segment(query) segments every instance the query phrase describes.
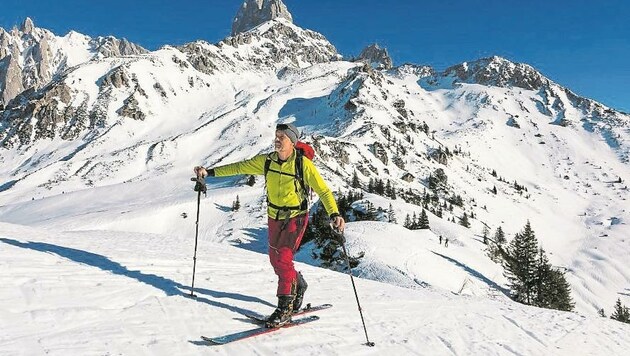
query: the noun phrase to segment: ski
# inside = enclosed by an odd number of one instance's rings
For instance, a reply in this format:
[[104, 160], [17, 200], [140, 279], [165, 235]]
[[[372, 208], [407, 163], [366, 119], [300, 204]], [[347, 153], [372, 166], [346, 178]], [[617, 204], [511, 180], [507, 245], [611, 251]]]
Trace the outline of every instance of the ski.
[[203, 340], [216, 345], [221, 345], [240, 340], [277, 331], [281, 329], [288, 328], [296, 326], [305, 324], [319, 319], [319, 316], [308, 316], [303, 318], [293, 320], [290, 322], [280, 327], [276, 328], [272, 328], [260, 327], [253, 329], [222, 336], [218, 337], [210, 337], [200, 336]]
[[[330, 308], [332, 307], [332, 304], [324, 304], [313, 306], [309, 303], [303, 308], [298, 311], [293, 313], [292, 317], [298, 316]], [[263, 324], [267, 321], [268, 317], [260, 314], [247, 313], [243, 313], [243, 315], [251, 319], [257, 323]]]

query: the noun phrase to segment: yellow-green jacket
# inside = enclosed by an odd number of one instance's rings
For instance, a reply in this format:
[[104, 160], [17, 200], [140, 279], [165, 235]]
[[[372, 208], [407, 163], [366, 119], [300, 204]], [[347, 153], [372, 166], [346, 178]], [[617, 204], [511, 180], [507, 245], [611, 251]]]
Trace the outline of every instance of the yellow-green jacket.
[[[294, 177], [296, 162], [296, 153], [295, 149], [286, 162], [280, 163], [276, 152], [258, 155], [250, 159], [214, 168], [214, 173], [216, 177], [228, 176], [244, 174], [257, 175], [264, 175], [265, 165], [268, 156], [272, 159], [266, 177], [268, 202], [272, 205], [283, 207], [288, 206], [299, 206], [306, 197], [302, 197], [301, 187]], [[304, 183], [316, 192], [329, 215], [338, 214], [338, 209], [332, 192], [324, 181], [312, 162], [306, 157], [302, 157]], [[304, 213], [304, 210], [292, 210], [284, 211], [268, 206], [268, 216], [277, 219], [283, 219], [288, 216], [293, 217]]]

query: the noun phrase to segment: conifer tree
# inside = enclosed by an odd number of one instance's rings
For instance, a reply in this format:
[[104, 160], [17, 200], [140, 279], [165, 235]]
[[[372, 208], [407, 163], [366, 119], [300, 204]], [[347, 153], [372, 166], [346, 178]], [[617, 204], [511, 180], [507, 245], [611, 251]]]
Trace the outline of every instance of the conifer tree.
[[630, 323], [630, 312], [629, 308], [621, 304], [621, 302], [620, 298], [618, 298], [615, 305], [613, 312], [610, 317], [611, 319], [626, 323]]
[[393, 223], [397, 223], [396, 217], [393, 208], [392, 204], [390, 202], [388, 212], [388, 222]]
[[[313, 240], [317, 248], [316, 252], [312, 253], [313, 258], [321, 260], [324, 267], [340, 270], [347, 268], [344, 254], [339, 243], [336, 239], [331, 239], [331, 232], [328, 223], [328, 216], [322, 204], [317, 204], [314, 211], [312, 221], [307, 227], [306, 232], [302, 241], [301, 245], [309, 241]], [[360, 259], [365, 255], [362, 251], [356, 256], [348, 256], [352, 268], [356, 267], [359, 263]]]
[[467, 228], [470, 228], [470, 224], [467, 213], [465, 212], [464, 211], [462, 218], [461, 216], [459, 224]]
[[537, 270], [537, 256], [538, 244], [536, 238], [529, 221], [528, 221], [523, 231], [516, 234], [514, 238], [510, 243], [505, 261], [505, 274], [508, 280], [513, 299], [518, 302], [525, 304], [531, 305], [535, 302], [537, 282], [536, 278]]
[[369, 221], [376, 221], [377, 219], [377, 212], [373, 204], [369, 201], [367, 203], [367, 209], [365, 219]]
[[326, 243], [330, 236], [330, 227], [328, 224], [328, 217], [323, 205], [319, 203], [313, 208], [314, 210], [311, 221], [308, 224], [301, 244], [305, 243], [312, 240], [316, 240], [317, 245], [321, 247]]
[[483, 242], [486, 246], [488, 243], [488, 239], [489, 229], [485, 224], [482, 232]]
[[549, 298], [553, 291], [553, 287], [550, 282], [552, 277], [551, 272], [551, 266], [545, 253], [542, 247], [539, 250], [537, 265], [536, 276], [536, 299], [535, 305], [541, 307], [545, 308], [549, 308], [550, 301]]
[[407, 213], [403, 226], [404, 227], [408, 229], [412, 229], [412, 222], [409, 213]]
[[571, 292], [570, 286], [563, 272], [557, 269], [552, 268], [551, 271], [549, 285], [549, 294], [545, 296], [547, 303], [547, 307], [553, 309], [565, 311], [573, 311], [574, 305], [570, 294]]
[[351, 184], [352, 188], [360, 188], [360, 182], [358, 178], [358, 176], [356, 170], [353, 173], [352, 180]]
[[239, 210], [241, 205], [240, 204], [239, 196], [237, 194], [236, 201], [233, 202], [232, 207], [232, 211], [237, 211]]
[[429, 220], [426, 212], [425, 209], [423, 209], [420, 216], [418, 224], [418, 229], [430, 229]]
[[385, 191], [385, 187], [384, 183], [382, 179], [376, 179], [374, 189], [375, 193], [380, 195], [383, 196]]
[[503, 231], [501, 226], [499, 226], [496, 231], [495, 234], [494, 239], [496, 244], [502, 246], [506, 241], [505, 235]]

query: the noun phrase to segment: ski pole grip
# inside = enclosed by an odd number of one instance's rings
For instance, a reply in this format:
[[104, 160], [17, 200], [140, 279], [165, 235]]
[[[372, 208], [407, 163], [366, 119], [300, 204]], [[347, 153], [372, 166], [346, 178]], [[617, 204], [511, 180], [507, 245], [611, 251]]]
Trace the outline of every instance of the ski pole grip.
[[204, 178], [199, 177], [195, 177], [197, 178], [191, 178], [191, 182], [192, 181], [196, 182], [194, 189], [194, 191], [204, 193], [205, 196], [207, 189]]
[[343, 245], [346, 242], [345, 237], [342, 231], [339, 231], [331, 222], [330, 225], [332, 233], [333, 238], [341, 244]]

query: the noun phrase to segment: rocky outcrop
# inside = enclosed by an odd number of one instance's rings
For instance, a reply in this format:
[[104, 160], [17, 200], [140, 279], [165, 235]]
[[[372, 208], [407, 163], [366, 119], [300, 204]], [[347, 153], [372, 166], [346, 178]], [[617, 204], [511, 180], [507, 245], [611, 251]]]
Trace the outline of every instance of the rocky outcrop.
[[292, 17], [285, 4], [280, 0], [246, 0], [242, 5], [233, 21], [231, 35], [234, 36], [237, 34], [248, 31], [265, 22], [278, 18], [283, 18], [292, 23]]
[[[187, 55], [187, 59], [196, 70], [208, 74], [212, 74], [219, 68], [215, 63], [222, 60], [209, 47], [212, 45], [200, 42], [195, 42], [193, 43], [189, 43], [178, 48], [179, 50]], [[179, 64], [186, 63], [181, 61], [176, 57], [174, 57], [174, 62]]]
[[366, 63], [376, 69], [391, 69], [393, 65], [393, 62], [386, 49], [380, 47], [376, 44], [372, 44], [365, 48], [361, 53], [358, 58], [358, 60]]
[[106, 57], [114, 57], [130, 55], [136, 55], [146, 53], [148, 53], [148, 51], [142, 47], [136, 44], [129, 42], [126, 38], [120, 39], [110, 36], [105, 37], [99, 37], [93, 40], [92, 39], [92, 44], [97, 52]]
[[27, 17], [22, 24], [20, 31], [27, 35], [30, 35], [35, 27], [33, 21], [28, 17]]
[[[263, 29], [241, 33], [228, 37], [215, 45], [200, 41], [187, 44], [177, 48], [182, 52], [186, 54], [188, 62], [196, 69], [207, 74], [212, 74], [218, 71], [267, 70], [279, 70], [285, 67], [302, 68], [318, 63], [324, 63], [341, 59], [334, 46], [322, 35], [316, 32], [300, 28], [284, 20], [274, 20], [271, 24]], [[228, 46], [233, 48], [223, 49]]]
[[[99, 37], [94, 39], [72, 32], [63, 38], [58, 37], [49, 31], [36, 27], [30, 18], [26, 18], [19, 29], [15, 28], [8, 32], [0, 27], [0, 106], [7, 106], [9, 101], [25, 90], [32, 88], [37, 90], [49, 84], [52, 78], [61, 74], [69, 68], [80, 63], [94, 58], [113, 57], [148, 53], [145, 49], [124, 39], [120, 40], [113, 37]], [[71, 51], [67, 48], [68, 44], [72, 47]]]
[[419, 78], [434, 76], [436, 75], [436, 71], [432, 67], [424, 65], [418, 65], [406, 63], [394, 69], [393, 73], [400, 77], [403, 77], [409, 75], [413, 75]]
[[101, 90], [104, 88], [112, 86], [116, 88], [129, 87], [130, 85], [130, 81], [128, 75], [125, 70], [123, 66], [118, 66], [112, 70], [104, 76], [100, 85]]
[[495, 56], [493, 57], [483, 58], [473, 62], [465, 62], [448, 68], [440, 75], [443, 77], [450, 77], [460, 82], [481, 84], [482, 85], [504, 87], [517, 87], [532, 90], [540, 90], [544, 85], [548, 85], [550, 81], [532, 67], [526, 64], [520, 63], [515, 63], [501, 57]]
[[377, 158], [385, 165], [388, 165], [389, 161], [389, 160], [386, 149], [385, 149], [384, 145], [379, 142], [375, 142], [371, 145], [370, 146], [370, 150], [374, 155]]
[[140, 109], [138, 100], [136, 97], [137, 90], [125, 100], [122, 107], [116, 112], [123, 117], [128, 117], [133, 119], [142, 121], [146, 118], [146, 114]]
[[0, 60], [0, 105], [6, 106], [9, 101], [25, 89], [23, 84], [22, 71], [18, 60], [19, 56], [17, 49], [13, 49], [11, 53]]
[[2, 119], [11, 129], [11, 136], [2, 142], [3, 147], [10, 147], [16, 144], [28, 144], [39, 139], [46, 138], [54, 138], [59, 128], [67, 123], [74, 115], [75, 109], [68, 105], [71, 100], [71, 90], [63, 81], [43, 90], [37, 92], [33, 89], [26, 90], [13, 100], [7, 109]]

